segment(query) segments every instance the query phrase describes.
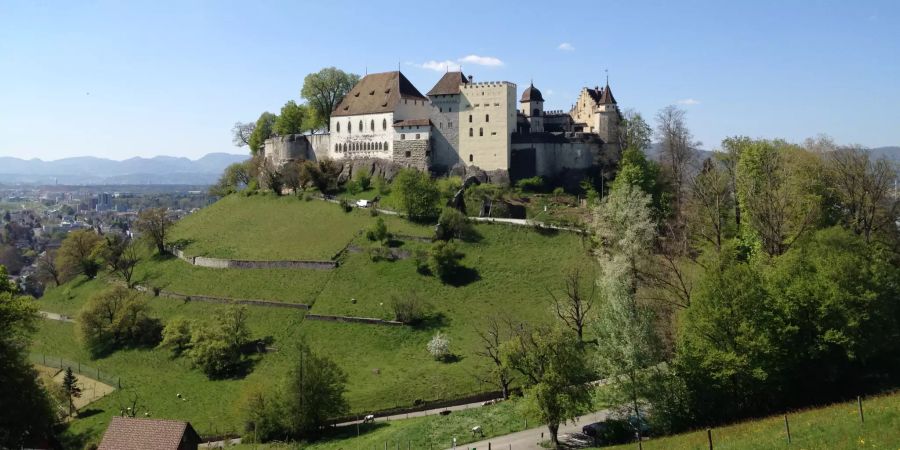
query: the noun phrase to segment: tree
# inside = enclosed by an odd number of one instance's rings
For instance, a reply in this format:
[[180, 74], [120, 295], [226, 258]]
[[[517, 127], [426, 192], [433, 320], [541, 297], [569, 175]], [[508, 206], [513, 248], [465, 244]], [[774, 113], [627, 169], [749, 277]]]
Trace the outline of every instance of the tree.
[[57, 265], [56, 251], [46, 250], [39, 258], [37, 264], [37, 270], [38, 276], [47, 282], [52, 280], [57, 287], [61, 284], [62, 273]]
[[689, 182], [689, 194], [687, 202], [688, 216], [688, 226], [695, 239], [713, 245], [716, 251], [721, 251], [726, 239], [734, 236], [734, 229], [731, 214], [734, 207], [731, 185], [728, 174], [716, 160], [709, 158], [704, 161], [701, 171]]
[[368, 240], [372, 241], [381, 242], [385, 242], [391, 238], [391, 234], [390, 234], [386, 225], [383, 218], [379, 217], [374, 225], [370, 229], [366, 231], [366, 236]]
[[623, 113], [623, 119], [621, 125], [623, 132], [623, 148], [634, 150], [644, 154], [651, 145], [652, 129], [638, 112], [628, 110]]
[[552, 445], [559, 449], [558, 432], [560, 424], [575, 420], [579, 415], [587, 411], [591, 404], [590, 385], [588, 384], [592, 376], [582, 348], [574, 334], [560, 328], [530, 328], [522, 326], [512, 339], [501, 346], [501, 353], [506, 364], [523, 375], [525, 384], [525, 406], [548, 426]]
[[301, 96], [306, 99], [315, 116], [315, 120], [311, 123], [314, 128], [327, 128], [330, 120], [331, 114], [335, 107], [360, 79], [358, 75], [347, 73], [332, 66], [306, 76], [301, 91]]
[[[31, 334], [35, 331], [38, 318], [36, 304], [32, 298], [15, 295], [14, 291], [0, 280], [0, 404], [5, 405], [0, 410], [0, 448], [21, 448], [41, 445], [41, 441], [52, 440], [54, 435], [53, 427], [56, 423], [56, 418], [48, 395], [38, 380], [37, 373], [28, 359], [27, 351], [30, 346]], [[6, 275], [5, 268], [0, 265], [0, 275], [5, 281]]]
[[6, 267], [0, 264], [0, 293], [5, 293], [16, 294], [18, 290], [17, 286], [10, 280]]
[[455, 208], [445, 207], [441, 213], [435, 233], [435, 239], [448, 240], [455, 238], [465, 240], [470, 240], [476, 237], [477, 233], [467, 217], [461, 212]]
[[67, 367], [63, 379], [62, 386], [67, 398], [68, 406], [68, 414], [72, 415], [76, 410], [73, 399], [81, 397], [82, 391], [77, 383], [77, 379], [74, 375], [71, 367]]
[[338, 177], [341, 171], [341, 165], [330, 159], [324, 158], [317, 161], [306, 160], [302, 164], [300, 174], [301, 181], [304, 185], [310, 183], [323, 194], [335, 191], [338, 187]]
[[509, 320], [504, 321], [497, 317], [489, 317], [484, 330], [475, 329], [480, 339], [480, 349], [475, 351], [475, 354], [488, 360], [490, 364], [487, 378], [478, 378], [483, 382], [493, 384], [502, 391], [502, 399], [509, 399], [510, 387], [513, 380], [512, 370], [503, 359], [501, 351], [502, 345], [510, 339], [514, 333], [513, 325]]
[[262, 164], [261, 176], [263, 187], [269, 189], [279, 196], [282, 194], [282, 188], [284, 184], [283, 179], [283, 175], [280, 168], [270, 159], [266, 158]]
[[91, 297], [82, 308], [78, 315], [77, 326], [78, 335], [89, 352], [94, 356], [104, 355], [118, 348], [156, 345], [160, 340], [161, 325], [158, 319], [150, 317], [147, 303], [136, 294], [122, 286], [112, 286]]
[[78, 275], [83, 275], [92, 280], [96, 276], [101, 267], [101, 261], [98, 255], [104, 240], [91, 229], [71, 231], [63, 241], [58, 252], [60, 269], [65, 275], [66, 280]]
[[298, 161], [288, 161], [281, 168], [282, 179], [284, 186], [291, 190], [294, 194], [298, 195], [302, 192], [304, 187], [303, 178], [301, 177], [302, 163]]
[[330, 419], [346, 414], [349, 410], [349, 405], [344, 395], [346, 391], [347, 375], [341, 368], [330, 359], [313, 351], [304, 342], [297, 344], [295, 361], [287, 379], [283, 394], [285, 405], [284, 413], [286, 428], [295, 439], [306, 439], [317, 437]]
[[420, 221], [430, 220], [438, 217], [439, 211], [438, 205], [440, 193], [428, 174], [411, 168], [400, 170], [393, 183], [394, 190], [400, 200], [401, 208], [411, 220]]
[[590, 282], [590, 292], [584, 292], [580, 268], [574, 268], [567, 273], [564, 280], [565, 286], [564, 297], [555, 295], [548, 287], [547, 291], [553, 302], [556, 315], [566, 326], [574, 331], [579, 342], [583, 342], [583, 331], [590, 319], [589, 314], [594, 305], [596, 283]]
[[450, 242], [438, 241], [432, 245], [429, 261], [429, 266], [432, 272], [445, 282], [449, 281], [458, 271], [460, 267], [460, 260], [463, 258], [464, 254], [458, 251], [456, 245]]
[[188, 319], [177, 317], [168, 322], [163, 330], [162, 339], [159, 346], [165, 348], [169, 348], [172, 352], [174, 357], [179, 356], [191, 348], [192, 330], [194, 323]]
[[[247, 316], [248, 312], [246, 306], [232, 306], [218, 314], [214, 323], [206, 326], [193, 326], [193, 331], [189, 347], [185, 352], [192, 361], [195, 367], [200, 368], [209, 378], [222, 378], [237, 374], [244, 361], [243, 349], [249, 341], [250, 334], [247, 322]], [[178, 335], [179, 331], [173, 330], [172, 335]]]
[[159, 254], [166, 254], [166, 241], [172, 222], [168, 216], [166, 208], [162, 207], [160, 208], [151, 208], [145, 209], [139, 212], [135, 227], [156, 249]]
[[723, 151], [714, 155], [721, 163], [728, 176], [730, 190], [734, 211], [734, 222], [737, 228], [737, 232], [741, 232], [741, 216], [740, 203], [738, 200], [737, 177], [737, 169], [743, 149], [749, 146], [753, 143], [749, 137], [743, 136], [736, 136], [723, 139], [722, 144]]
[[214, 186], [210, 188], [211, 195], [224, 196], [236, 192], [250, 185], [252, 180], [256, 178], [257, 171], [256, 162], [252, 158], [246, 161], [232, 164], [227, 166], [222, 175]]
[[897, 170], [890, 161], [884, 158], [873, 160], [869, 151], [858, 147], [842, 147], [825, 154], [829, 190], [839, 203], [838, 216], [844, 225], [864, 238], [867, 242], [871, 240], [873, 235], [892, 227], [897, 221], [900, 210], [900, 198], [893, 193], [899, 176]]
[[660, 159], [671, 183], [672, 187], [675, 213], [680, 218], [682, 201], [684, 196], [687, 179], [690, 175], [690, 168], [696, 158], [696, 148], [700, 144], [694, 141], [692, 135], [687, 127], [685, 118], [686, 112], [671, 104], [659, 111], [656, 117], [657, 121], [657, 132], [661, 152]]
[[309, 113], [306, 105], [299, 105], [291, 99], [282, 107], [280, 113], [275, 122], [273, 128], [274, 133], [284, 136], [294, 134], [302, 134], [307, 128], [309, 117]]
[[244, 123], [240, 122], [236, 122], [232, 128], [232, 141], [235, 146], [240, 147], [246, 146], [250, 144], [250, 139], [257, 124], [250, 122]]
[[427, 350], [435, 360], [441, 361], [445, 361], [451, 356], [449, 339], [442, 332], [438, 331], [432, 338], [426, 346]]
[[131, 240], [117, 234], [112, 234], [106, 237], [100, 252], [101, 257], [108, 267], [111, 272], [120, 276], [129, 288], [134, 287], [131, 281], [136, 266], [140, 260], [140, 256], [137, 248]]
[[651, 195], [656, 218], [662, 218], [668, 215], [668, 198], [660, 178], [660, 168], [658, 163], [648, 159], [643, 151], [632, 147], [627, 147], [622, 154], [619, 164], [618, 172], [611, 186], [610, 191], [636, 187]]
[[274, 134], [274, 127], [278, 116], [268, 112], [263, 112], [257, 120], [254, 128], [248, 140], [248, 145], [250, 148], [252, 155], [257, 155], [264, 147], [265, 140], [271, 138]]
[[429, 307], [428, 303], [414, 290], [405, 295], [391, 295], [391, 308], [394, 313], [394, 320], [410, 325], [415, 325], [423, 321], [428, 313]]
[[622, 275], [631, 283], [630, 290], [636, 292], [643, 268], [647, 263], [650, 248], [656, 235], [656, 227], [649, 208], [650, 197], [638, 188], [629, 187], [624, 189], [617, 189], [607, 196], [595, 210], [593, 224], [594, 229], [593, 237], [598, 244], [598, 256], [602, 267], [622, 269]]

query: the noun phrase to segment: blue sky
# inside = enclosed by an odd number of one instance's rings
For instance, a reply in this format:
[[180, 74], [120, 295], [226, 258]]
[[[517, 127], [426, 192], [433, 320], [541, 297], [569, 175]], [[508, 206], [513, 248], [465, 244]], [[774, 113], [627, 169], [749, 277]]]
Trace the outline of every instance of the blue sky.
[[209, 152], [243, 152], [232, 146], [229, 130], [234, 122], [254, 120], [263, 110], [276, 112], [285, 101], [298, 98], [304, 75], [329, 65], [359, 73], [401, 69], [423, 93], [442, 75], [444, 62], [459, 63], [479, 81], [506, 80], [518, 83], [520, 94], [531, 78], [547, 99], [546, 109], [569, 109], [582, 86], [603, 85], [607, 68], [613, 90], [621, 108], [632, 108], [651, 118], [663, 106], [680, 103], [688, 112], [689, 126], [706, 149], [716, 149], [724, 136], [781, 137], [797, 141], [822, 132], [841, 142], [871, 146], [900, 145], [900, 1], [848, 1], [644, 2], [418, 1], [414, 2], [126, 1], [45, 2], [0, 0], [0, 155], [51, 159], [87, 154], [116, 159], [164, 154], [195, 158]]

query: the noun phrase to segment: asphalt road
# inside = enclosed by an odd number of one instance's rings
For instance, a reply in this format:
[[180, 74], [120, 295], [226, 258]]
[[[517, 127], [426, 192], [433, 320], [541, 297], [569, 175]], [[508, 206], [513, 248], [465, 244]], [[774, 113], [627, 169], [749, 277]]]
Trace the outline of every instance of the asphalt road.
[[[492, 450], [542, 450], [538, 442], [550, 440], [546, 425], [502, 436], [495, 437], [472, 443], [457, 445], [455, 450], [467, 450], [471, 449], [486, 450], [490, 444]], [[569, 442], [579, 440], [582, 426], [595, 422], [605, 420], [608, 414], [607, 410], [601, 411], [581, 416], [575, 422], [560, 426], [559, 431], [560, 441]]]

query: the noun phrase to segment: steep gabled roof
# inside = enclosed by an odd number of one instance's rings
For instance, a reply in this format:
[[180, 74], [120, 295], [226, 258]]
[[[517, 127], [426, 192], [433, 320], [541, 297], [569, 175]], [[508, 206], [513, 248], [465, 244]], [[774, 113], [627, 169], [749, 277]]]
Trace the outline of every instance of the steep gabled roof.
[[607, 84], [603, 92], [599, 102], [601, 104], [615, 104], [617, 103], [615, 99], [612, 94], [610, 86]]
[[365, 75], [338, 104], [332, 112], [332, 116], [347, 116], [377, 113], [392, 112], [402, 99], [427, 100], [401, 72], [395, 71]]
[[460, 84], [468, 84], [468, 80], [461, 71], [446, 72], [427, 94], [428, 96], [437, 95], [454, 95], [460, 93]]
[[188, 422], [173, 420], [145, 419], [121, 417], [113, 417], [97, 450], [177, 450], [183, 439], [189, 439], [195, 442], [199, 442], [199, 437]]

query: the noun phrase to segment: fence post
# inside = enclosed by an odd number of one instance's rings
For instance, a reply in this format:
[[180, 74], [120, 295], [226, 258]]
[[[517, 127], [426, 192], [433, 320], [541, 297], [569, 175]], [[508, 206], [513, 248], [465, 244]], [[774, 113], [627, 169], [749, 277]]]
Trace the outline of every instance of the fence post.
[[709, 450], [713, 450], [713, 444], [711, 430], [710, 428], [707, 428], [708, 446]]
[[44, 354], [42, 354], [43, 361], [43, 365], [46, 366], [46, 355]]
[[790, 444], [791, 442], [791, 435], [788, 418], [786, 414], [784, 416], [784, 422], [786, 430], [788, 443]]
[[861, 422], [862, 423], [864, 423], [864, 415], [862, 403], [861, 396], [857, 396], [858, 406], [858, 411]]

